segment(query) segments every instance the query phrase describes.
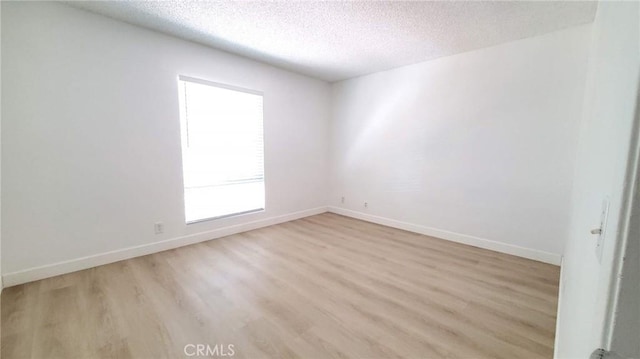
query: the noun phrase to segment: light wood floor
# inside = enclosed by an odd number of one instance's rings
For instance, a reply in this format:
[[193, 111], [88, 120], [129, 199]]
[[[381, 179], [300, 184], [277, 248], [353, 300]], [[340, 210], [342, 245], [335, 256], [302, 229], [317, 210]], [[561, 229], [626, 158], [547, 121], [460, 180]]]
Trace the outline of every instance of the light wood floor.
[[182, 248], [5, 289], [2, 295], [2, 358], [183, 358], [186, 344], [234, 345], [235, 358], [386, 358], [399, 357], [422, 358], [552, 358], [559, 272], [558, 267], [410, 233], [331, 214], [323, 214], [295, 221]]

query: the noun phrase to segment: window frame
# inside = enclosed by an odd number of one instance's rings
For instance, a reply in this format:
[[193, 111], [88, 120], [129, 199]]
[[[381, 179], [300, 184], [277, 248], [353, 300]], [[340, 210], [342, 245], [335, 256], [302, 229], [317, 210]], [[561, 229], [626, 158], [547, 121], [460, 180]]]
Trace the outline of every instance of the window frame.
[[[182, 186], [183, 212], [185, 220], [184, 221], [186, 225], [196, 224], [204, 222], [256, 213], [265, 212], [267, 207], [266, 182], [265, 148], [264, 117], [264, 92], [262, 91], [237, 86], [208, 80], [184, 75], [178, 75], [177, 79], [178, 89], [178, 97], [180, 132], [180, 144], [181, 154], [180, 158]], [[263, 208], [258, 208], [239, 212], [204, 218], [188, 221], [186, 218], [186, 193], [184, 173], [184, 146], [188, 130], [186, 127], [186, 107], [182, 101], [185, 101], [183, 91], [181, 88], [181, 82], [190, 82], [213, 87], [255, 95], [261, 96], [263, 101], [262, 121], [263, 167], [263, 173], [262, 180], [264, 188], [264, 203]]]

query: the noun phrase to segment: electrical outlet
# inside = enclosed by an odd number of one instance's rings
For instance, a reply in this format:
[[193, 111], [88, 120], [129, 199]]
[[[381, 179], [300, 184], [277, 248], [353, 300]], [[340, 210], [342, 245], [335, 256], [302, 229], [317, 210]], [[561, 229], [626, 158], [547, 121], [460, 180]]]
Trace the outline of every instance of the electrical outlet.
[[364, 202], [364, 207], [367, 208], [368, 208], [368, 202]]
[[164, 226], [162, 222], [158, 222], [154, 224], [154, 228], [155, 234], [162, 234], [164, 231]]
[[344, 204], [345, 202], [345, 198], [343, 195], [341, 198], [341, 203]]

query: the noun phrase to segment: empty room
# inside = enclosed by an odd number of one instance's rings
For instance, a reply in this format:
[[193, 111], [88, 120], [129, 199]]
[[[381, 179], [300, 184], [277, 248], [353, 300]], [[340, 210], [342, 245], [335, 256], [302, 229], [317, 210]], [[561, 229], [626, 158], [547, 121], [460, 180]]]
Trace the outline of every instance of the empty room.
[[174, 1], [1, 1], [0, 222], [0, 353], [2, 358], [464, 358], [594, 358], [640, 358], [640, 191], [639, 161], [640, 1]]

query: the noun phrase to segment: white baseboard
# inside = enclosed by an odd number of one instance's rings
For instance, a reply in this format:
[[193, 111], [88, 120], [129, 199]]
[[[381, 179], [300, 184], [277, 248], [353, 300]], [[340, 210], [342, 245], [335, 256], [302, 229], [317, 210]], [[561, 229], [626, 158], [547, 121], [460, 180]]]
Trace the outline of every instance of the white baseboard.
[[366, 221], [425, 235], [482, 248], [513, 255], [555, 265], [560, 265], [562, 256], [558, 254], [541, 251], [481, 238], [420, 225], [396, 220], [341, 208], [329, 206], [328, 211], [334, 213]]
[[190, 235], [178, 237], [161, 241], [117, 250], [37, 267], [10, 273], [3, 274], [1, 279], [3, 284], [0, 288], [13, 286], [42, 279], [86, 269], [123, 260], [155, 253], [226, 236], [290, 221], [326, 212], [330, 212], [383, 225], [439, 238], [495, 251], [514, 255], [556, 265], [561, 264], [561, 255], [526, 248], [503, 243], [481, 238], [409, 223], [336, 207], [319, 207], [316, 208], [217, 229]]
[[8, 287], [94, 267], [119, 261], [155, 253], [205, 241], [281, 223], [326, 212], [326, 206], [311, 209], [245, 223], [221, 228], [209, 231], [174, 238], [161, 241], [112, 251], [42, 266], [5, 274], [2, 277], [5, 286]]

